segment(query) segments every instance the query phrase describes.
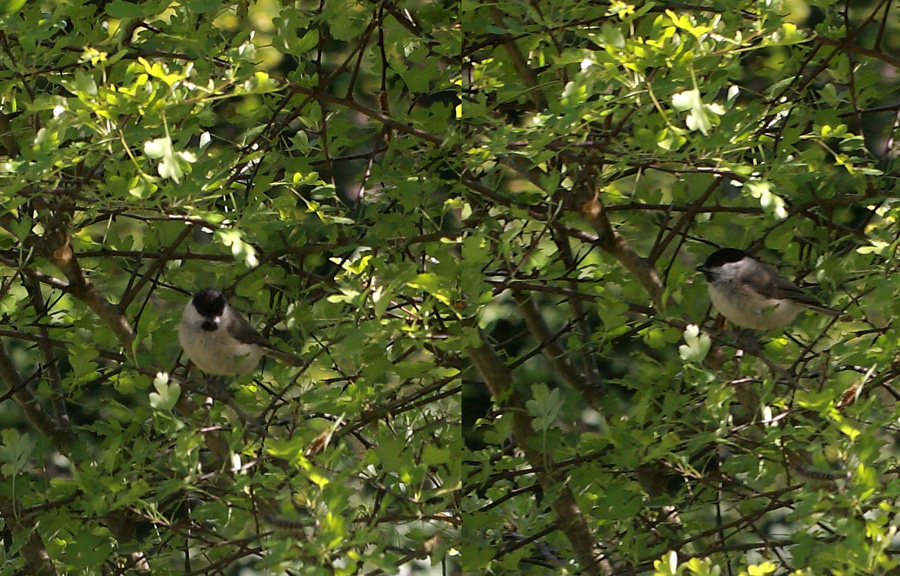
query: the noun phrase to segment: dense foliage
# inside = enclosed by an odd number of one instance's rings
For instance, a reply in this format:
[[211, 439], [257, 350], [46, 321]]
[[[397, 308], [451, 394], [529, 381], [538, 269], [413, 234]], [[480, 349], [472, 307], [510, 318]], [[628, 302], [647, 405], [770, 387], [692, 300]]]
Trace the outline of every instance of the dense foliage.
[[[898, 335], [891, 322], [900, 310], [895, 142], [900, 116], [897, 94], [900, 39], [896, 2], [623, 2], [514, 0], [501, 3], [462, 3], [464, 78], [462, 114], [468, 142], [463, 156], [464, 222], [462, 290], [469, 302], [483, 305], [479, 326], [467, 326], [465, 349], [474, 366], [464, 381], [465, 460], [463, 569], [475, 574], [878, 574], [896, 570], [900, 545], [895, 537], [900, 495], [897, 463]], [[806, 313], [785, 330], [753, 335], [716, 325], [698, 263], [719, 246], [747, 249], [851, 317], [842, 319]]]
[[[452, 122], [458, 103], [460, 36], [453, 6], [423, 2], [127, 1], [73, 2], [12, 0], [0, 7], [0, 379], [4, 386], [0, 456], [0, 574], [395, 574], [454, 574], [459, 520], [460, 442], [458, 306], [459, 139]], [[268, 360], [256, 372], [230, 382], [213, 382], [178, 360], [177, 324], [189, 296], [206, 285], [221, 289], [275, 345], [302, 357], [300, 369]]]
[[[899, 340], [892, 325], [899, 289], [895, 134], [900, 126], [900, 28], [897, 2], [709, 2], [701, 4], [575, 0], [480, 2], [103, 1], [93, 3], [0, 1], [0, 336], [0, 574], [593, 574], [878, 574], [897, 569]], [[696, 265], [720, 245], [749, 250], [847, 316], [802, 315], [787, 329], [754, 335], [717, 322]], [[176, 334], [180, 313], [193, 292], [208, 285], [221, 289], [275, 345], [302, 358], [300, 368], [266, 360], [254, 374], [222, 382], [209, 379], [181, 359]]]

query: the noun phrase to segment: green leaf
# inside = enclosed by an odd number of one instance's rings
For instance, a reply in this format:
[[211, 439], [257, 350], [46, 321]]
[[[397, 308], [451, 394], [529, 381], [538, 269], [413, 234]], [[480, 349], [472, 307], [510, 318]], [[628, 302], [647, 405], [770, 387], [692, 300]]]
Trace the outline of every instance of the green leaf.
[[114, 18], [141, 18], [145, 16], [145, 9], [142, 5], [123, 1], [125, 0], [114, 0], [106, 6], [105, 10], [108, 15]]
[[430, 273], [418, 275], [408, 283], [408, 286], [426, 291], [444, 304], [450, 305], [454, 299], [455, 291], [455, 277], [446, 278]]
[[103, 529], [98, 529], [91, 531], [85, 530], [71, 536], [66, 551], [68, 558], [67, 562], [73, 567], [95, 567], [104, 563], [112, 552], [111, 537], [108, 531]]
[[11, 14], [18, 11], [25, 6], [27, 0], [2, 0], [0, 3], [0, 11], [6, 14]]
[[3, 464], [0, 468], [5, 476], [15, 476], [24, 470], [33, 451], [36, 445], [35, 440], [28, 434], [24, 434], [20, 435], [18, 431], [10, 429], [2, 430], [2, 437], [3, 443], [0, 447], [0, 460]]
[[778, 566], [771, 562], [765, 562], [758, 564], [752, 564], [747, 567], [748, 571], [748, 576], [765, 576], [774, 572], [778, 570]]
[[431, 466], [448, 463], [453, 455], [451, 448], [441, 448], [431, 445], [426, 445], [423, 452], [422, 458], [424, 465]]
[[535, 429], [539, 431], [549, 429], [553, 427], [558, 416], [564, 405], [564, 400], [561, 396], [558, 388], [551, 390], [544, 384], [537, 384], [532, 386], [532, 390], [533, 398], [525, 402], [528, 410], [535, 418], [533, 425]]

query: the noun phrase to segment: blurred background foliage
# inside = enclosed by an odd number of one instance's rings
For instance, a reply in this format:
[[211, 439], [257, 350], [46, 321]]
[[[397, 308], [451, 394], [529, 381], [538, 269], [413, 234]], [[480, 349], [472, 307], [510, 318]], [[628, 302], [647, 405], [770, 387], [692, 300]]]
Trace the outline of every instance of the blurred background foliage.
[[[463, 292], [480, 307], [479, 324], [466, 331], [465, 349], [474, 366], [464, 379], [465, 495], [463, 567], [473, 574], [875, 574], [895, 571], [900, 543], [895, 537], [897, 506], [897, 339], [892, 320], [898, 312], [896, 136], [900, 124], [898, 4], [894, 2], [548, 2], [462, 3], [465, 57], [462, 116], [469, 141], [463, 155]], [[717, 324], [697, 265], [721, 246], [747, 249], [852, 318], [846, 322], [806, 313], [784, 331], [745, 335]]]
[[[460, 37], [453, 3], [409, 2], [100, 1], [87, 3], [30, 1], [0, 5], [0, 378], [5, 386], [0, 453], [0, 574], [457, 574], [460, 391], [457, 322], [460, 136], [453, 125], [458, 99]], [[182, 309], [196, 289], [218, 287], [271, 341], [305, 360], [300, 370], [266, 360], [257, 372], [218, 388], [178, 360], [177, 326]]]

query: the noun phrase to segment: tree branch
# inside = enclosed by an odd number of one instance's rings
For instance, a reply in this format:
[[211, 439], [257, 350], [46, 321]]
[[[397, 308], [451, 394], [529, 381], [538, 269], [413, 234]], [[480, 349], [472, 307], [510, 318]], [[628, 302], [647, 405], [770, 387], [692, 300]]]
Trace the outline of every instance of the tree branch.
[[[0, 513], [7, 528], [11, 533], [24, 539], [25, 543], [22, 548], [22, 557], [25, 565], [24, 572], [30, 576], [56, 576], [57, 573], [38, 532], [34, 528], [33, 521], [23, 523], [20, 517], [20, 511], [23, 507], [20, 502], [7, 496], [0, 496]], [[7, 479], [0, 477], [4, 484]]]
[[568, 355], [551, 332], [533, 299], [525, 292], [513, 290], [513, 297], [519, 306], [529, 331], [538, 342], [544, 354], [569, 386], [581, 393], [590, 406], [598, 408], [605, 394], [605, 390], [594, 386], [570, 363]]
[[0, 340], [0, 378], [11, 390], [13, 398], [19, 406], [30, 423], [41, 433], [49, 437], [52, 441], [54, 446], [63, 454], [67, 454], [70, 437], [41, 406], [35, 394], [22, 379], [2, 340]]
[[635, 252], [627, 241], [614, 230], [599, 199], [599, 192], [595, 191], [590, 198], [579, 206], [579, 211], [584, 219], [597, 231], [598, 235], [597, 245], [606, 252], [612, 256], [632, 274], [650, 296], [657, 310], [663, 310], [663, 302], [662, 298], [664, 287], [654, 267], [644, 258]]
[[536, 434], [523, 402], [512, 386], [513, 376], [506, 365], [483, 338], [477, 347], [467, 347], [466, 352], [476, 367], [490, 390], [496, 403], [502, 398], [508, 398], [506, 404], [512, 415], [512, 432], [517, 445], [535, 471], [538, 480], [547, 494], [557, 494], [552, 505], [558, 524], [572, 546], [583, 573], [589, 576], [610, 576], [612, 569], [593, 537], [588, 524], [581, 512], [565, 478], [561, 478], [549, 470], [548, 455], [533, 448], [531, 440]]

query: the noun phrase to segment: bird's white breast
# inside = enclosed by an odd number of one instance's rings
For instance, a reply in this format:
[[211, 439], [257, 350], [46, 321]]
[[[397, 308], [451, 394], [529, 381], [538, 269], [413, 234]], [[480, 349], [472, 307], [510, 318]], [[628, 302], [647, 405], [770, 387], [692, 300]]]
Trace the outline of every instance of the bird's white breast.
[[789, 300], [778, 300], [765, 298], [749, 291], [741, 291], [729, 283], [712, 283], [708, 286], [711, 301], [718, 312], [736, 325], [749, 328], [763, 330], [771, 330], [780, 328], [792, 322], [803, 307]]
[[179, 330], [179, 341], [187, 356], [193, 364], [205, 373], [212, 375], [229, 376], [246, 374], [252, 371], [258, 364], [263, 352], [259, 346], [239, 342], [232, 337], [222, 328], [212, 331], [202, 330], [200, 322], [193, 323], [187, 318], [183, 318]]

